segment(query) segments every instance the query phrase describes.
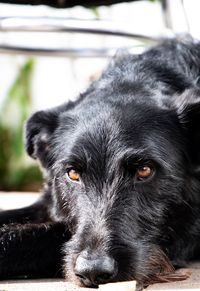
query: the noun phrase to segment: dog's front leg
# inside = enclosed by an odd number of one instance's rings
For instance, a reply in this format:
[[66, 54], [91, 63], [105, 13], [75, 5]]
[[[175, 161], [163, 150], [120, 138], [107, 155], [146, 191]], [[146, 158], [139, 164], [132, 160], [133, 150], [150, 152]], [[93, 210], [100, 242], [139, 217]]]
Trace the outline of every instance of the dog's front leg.
[[23, 278], [57, 277], [62, 275], [62, 253], [61, 251], [63, 243], [70, 239], [70, 234], [65, 225], [60, 223], [44, 223], [40, 224], [10, 224], [0, 228], [0, 279]]
[[43, 198], [39, 200], [35, 203], [29, 206], [23, 208], [17, 209], [12, 210], [0, 211], [0, 227], [4, 226], [5, 224], [16, 223], [24, 224], [27, 223], [39, 223], [44, 222], [51, 221], [51, 219], [49, 214], [49, 210], [50, 205], [47, 200], [45, 196]]

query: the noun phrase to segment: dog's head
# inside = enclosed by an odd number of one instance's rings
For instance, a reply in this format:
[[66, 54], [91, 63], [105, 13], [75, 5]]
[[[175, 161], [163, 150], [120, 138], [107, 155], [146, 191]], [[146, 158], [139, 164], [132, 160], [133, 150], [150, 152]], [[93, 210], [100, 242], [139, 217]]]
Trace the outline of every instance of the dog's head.
[[177, 240], [183, 239], [185, 228], [183, 221], [183, 214], [190, 219], [190, 204], [195, 197], [187, 191], [191, 187], [195, 187], [194, 177], [198, 167], [197, 149], [199, 145], [199, 134], [196, 129], [200, 119], [199, 110], [199, 104], [195, 94], [188, 92], [191, 98], [182, 97], [177, 100], [182, 100], [180, 106], [172, 105], [168, 108], [162, 108], [152, 100], [148, 102], [142, 100], [138, 89], [137, 98], [133, 99], [129, 97], [130, 91], [125, 87], [124, 92], [119, 90], [117, 98], [112, 91], [99, 89], [87, 91], [77, 102], [64, 105], [52, 110], [38, 112], [29, 119], [26, 130], [26, 147], [29, 154], [33, 157], [39, 159], [47, 174], [47, 179], [51, 188], [54, 205], [53, 213], [54, 219], [65, 222], [73, 234], [72, 239], [63, 247], [66, 254], [64, 268], [67, 276], [85, 286], [91, 286], [110, 281], [135, 279], [146, 282], [156, 280], [162, 274], [168, 274], [172, 269], [167, 257], [173, 258], [171, 251]]

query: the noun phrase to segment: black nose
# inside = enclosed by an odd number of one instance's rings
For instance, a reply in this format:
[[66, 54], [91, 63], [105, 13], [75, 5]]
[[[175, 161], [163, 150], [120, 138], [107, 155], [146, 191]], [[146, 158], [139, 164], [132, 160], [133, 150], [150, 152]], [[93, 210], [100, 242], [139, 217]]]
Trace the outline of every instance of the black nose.
[[112, 279], [115, 275], [116, 271], [115, 260], [107, 256], [100, 257], [93, 259], [89, 259], [83, 256], [84, 255], [79, 255], [76, 261], [75, 266], [75, 270], [74, 270], [77, 277], [79, 277], [85, 286], [90, 287], [95, 287], [99, 285], [100, 284], [106, 283], [112, 280]]

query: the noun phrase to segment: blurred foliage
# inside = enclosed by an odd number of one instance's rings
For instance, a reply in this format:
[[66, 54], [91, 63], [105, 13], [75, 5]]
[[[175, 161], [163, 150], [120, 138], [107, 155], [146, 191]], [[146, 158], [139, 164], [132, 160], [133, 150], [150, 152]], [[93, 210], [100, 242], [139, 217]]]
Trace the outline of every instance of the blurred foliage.
[[99, 8], [95, 6], [91, 6], [89, 9], [93, 12], [94, 16], [98, 19], [100, 19], [100, 14], [98, 9]]
[[34, 64], [34, 60], [30, 59], [20, 68], [19, 74], [11, 87], [5, 100], [0, 109], [0, 190], [38, 190], [42, 182], [41, 174], [36, 164], [32, 163], [25, 153], [23, 137], [24, 123], [30, 113], [31, 103], [31, 80]]

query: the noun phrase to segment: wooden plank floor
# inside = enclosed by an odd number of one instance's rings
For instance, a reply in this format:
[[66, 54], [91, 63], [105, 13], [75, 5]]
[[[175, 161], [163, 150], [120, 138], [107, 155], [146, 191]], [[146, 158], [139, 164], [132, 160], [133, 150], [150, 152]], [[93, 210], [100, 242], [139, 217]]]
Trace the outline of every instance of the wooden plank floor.
[[4, 282], [0, 283], [0, 291], [97, 291], [95, 290], [104, 291], [134, 291], [135, 289], [135, 282], [114, 283], [110, 284], [101, 285], [98, 289], [88, 288], [79, 288], [74, 285], [70, 283], [59, 280], [40, 280], [30, 281], [26, 280], [28, 281], [24, 281], [16, 282], [18, 281]]
[[[69, 282], [65, 282], [64, 280], [52, 280], [48, 279], [46, 280], [33, 280], [11, 281], [4, 281], [0, 282], [0, 291], [94, 291], [98, 289], [91, 288], [80, 288], [76, 286]], [[200, 291], [200, 264], [196, 264], [190, 269], [192, 273], [190, 277], [186, 280], [178, 282], [157, 284], [152, 285], [148, 287], [145, 291], [180, 291], [178, 290], [187, 291]], [[135, 281], [131, 281], [133, 282], [128, 282], [116, 283], [101, 285], [98, 290], [100, 291], [135, 291]]]
[[[49, 279], [45, 280], [31, 280], [9, 281], [0, 281], [0, 291], [94, 291], [98, 289], [86, 288], [80, 288], [70, 283], [63, 280], [52, 280]], [[194, 264], [189, 268], [191, 271], [191, 276], [186, 280], [178, 282], [157, 284], [152, 285], [148, 287], [145, 291], [177, 291], [181, 290], [186, 291], [200, 291], [200, 263]], [[10, 193], [0, 192], [0, 208], [3, 209], [18, 208], [32, 203], [37, 200], [39, 194], [29, 193]], [[101, 291], [135, 291], [135, 281], [129, 282], [117, 283], [101, 285], [98, 290]]]

